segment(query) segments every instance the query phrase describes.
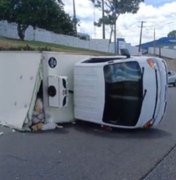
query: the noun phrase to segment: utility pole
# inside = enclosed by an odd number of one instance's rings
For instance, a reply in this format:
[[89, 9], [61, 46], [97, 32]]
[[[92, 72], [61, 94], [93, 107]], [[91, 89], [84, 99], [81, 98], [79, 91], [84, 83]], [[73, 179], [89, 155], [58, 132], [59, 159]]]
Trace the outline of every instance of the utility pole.
[[117, 4], [118, 3], [122, 0], [118, 0], [114, 2], [115, 11], [114, 12], [114, 52], [116, 55], [117, 51], [117, 38], [116, 40], [117, 36], [116, 31], [117, 26], [116, 21], [117, 21], [117, 17], [116, 12], [117, 14], [117, 7], [118, 9]]
[[154, 50], [154, 54], [155, 56], [156, 48], [156, 44], [155, 40], [156, 40], [155, 27], [154, 30], [154, 40], [153, 44]]
[[140, 35], [139, 44], [138, 52], [140, 53], [141, 49], [142, 37], [143, 25], [144, 21], [141, 21]]
[[116, 31], [117, 27], [117, 23], [116, 22], [119, 15], [120, 14], [117, 15], [118, 2], [119, 3], [122, 1], [120, 0], [115, 0], [114, 3], [115, 10], [114, 13], [114, 52], [116, 55], [117, 51], [117, 35]]
[[115, 19], [114, 26], [114, 52], [116, 55], [117, 51], [117, 41], [116, 36], [117, 36], [116, 32], [116, 28], [117, 24], [116, 26], [116, 21]]
[[77, 36], [77, 22], [76, 13], [75, 0], [73, 0], [73, 19], [74, 29]]
[[102, 24], [102, 38], [105, 39], [105, 29], [104, 16], [104, 0], [102, 0], [102, 21], [103, 19]]

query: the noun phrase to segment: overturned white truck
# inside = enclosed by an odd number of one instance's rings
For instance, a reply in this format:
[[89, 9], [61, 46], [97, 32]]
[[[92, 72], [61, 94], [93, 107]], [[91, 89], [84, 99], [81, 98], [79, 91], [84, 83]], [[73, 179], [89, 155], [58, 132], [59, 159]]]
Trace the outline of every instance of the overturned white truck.
[[43, 113], [44, 111], [43, 124], [52, 121], [55, 123], [62, 123], [71, 122], [77, 119], [114, 127], [129, 128], [151, 127], [157, 125], [163, 117], [166, 108], [167, 80], [167, 68], [164, 60], [156, 57], [135, 57], [127, 58], [123, 56], [96, 57], [85, 55], [76, 55], [63, 53], [49, 52], [44, 52], [40, 53], [34, 52], [0, 52], [0, 124], [20, 130], [27, 130], [32, 124], [33, 112], [37, 97], [41, 99], [43, 103]]

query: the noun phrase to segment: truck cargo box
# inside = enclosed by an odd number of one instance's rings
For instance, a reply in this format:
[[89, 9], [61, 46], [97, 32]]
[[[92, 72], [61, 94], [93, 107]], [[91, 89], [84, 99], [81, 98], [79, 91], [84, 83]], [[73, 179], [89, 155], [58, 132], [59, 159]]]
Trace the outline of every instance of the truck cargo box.
[[52, 121], [56, 123], [70, 122], [74, 120], [73, 107], [73, 73], [74, 65], [76, 62], [88, 57], [83, 55], [74, 55], [62, 53], [50, 52], [18, 52], [2, 51], [0, 54], [0, 124], [13, 128], [21, 130], [27, 130], [32, 124], [33, 113], [35, 105], [37, 98], [41, 98], [43, 110], [44, 117], [44, 122]]

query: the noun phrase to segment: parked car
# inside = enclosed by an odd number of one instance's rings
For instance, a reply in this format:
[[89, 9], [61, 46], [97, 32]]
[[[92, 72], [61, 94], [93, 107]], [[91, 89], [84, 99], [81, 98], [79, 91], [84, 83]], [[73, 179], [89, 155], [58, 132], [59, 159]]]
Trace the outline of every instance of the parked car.
[[168, 71], [168, 83], [169, 85], [173, 85], [175, 88], [176, 84], [176, 72], [171, 70], [172, 71]]

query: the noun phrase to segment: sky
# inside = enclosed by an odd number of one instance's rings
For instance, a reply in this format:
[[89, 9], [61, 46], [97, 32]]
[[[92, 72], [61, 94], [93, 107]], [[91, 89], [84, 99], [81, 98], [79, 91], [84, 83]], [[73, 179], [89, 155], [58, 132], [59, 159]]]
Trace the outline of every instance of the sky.
[[[135, 45], [139, 44], [140, 29], [141, 25], [141, 21], [144, 21], [143, 25], [142, 38], [142, 43], [151, 41], [155, 39], [158, 39], [162, 37], [166, 37], [169, 32], [176, 29], [176, 0], [145, 0], [145, 3], [140, 3], [138, 12], [135, 14], [128, 13], [120, 15], [117, 21], [117, 38], [125, 38], [126, 42]], [[76, 15], [80, 22], [78, 26], [77, 25], [78, 32], [89, 34], [91, 38], [100, 39], [102, 38], [102, 28], [97, 28], [99, 27], [94, 26], [94, 22], [98, 20], [101, 15], [101, 11], [96, 9], [93, 5], [90, 0], [75, 0], [76, 10]], [[63, 0], [64, 4], [65, 4], [64, 9], [72, 18], [73, 14], [73, 0]], [[110, 27], [106, 25], [106, 39], [110, 39]]]

